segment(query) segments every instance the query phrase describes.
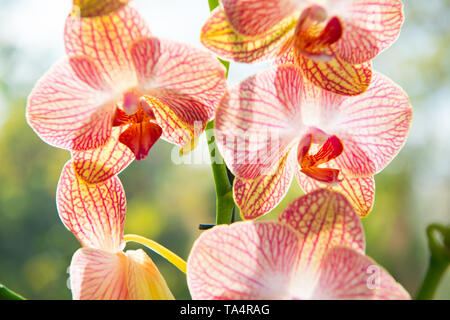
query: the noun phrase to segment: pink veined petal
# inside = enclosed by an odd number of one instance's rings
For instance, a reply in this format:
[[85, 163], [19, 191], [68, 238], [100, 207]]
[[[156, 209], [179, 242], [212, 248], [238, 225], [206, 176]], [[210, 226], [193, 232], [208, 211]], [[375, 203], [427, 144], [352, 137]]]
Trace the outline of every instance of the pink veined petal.
[[156, 266], [143, 250], [139, 249], [140, 250], [129, 250], [125, 253], [128, 258], [128, 264], [127, 279], [129, 295], [130, 300], [173, 300], [174, 298], [163, 277]]
[[118, 174], [128, 166], [135, 158], [133, 152], [125, 145], [119, 142], [119, 137], [127, 128], [127, 126], [112, 127], [112, 134], [110, 138], [104, 146], [98, 148], [85, 151], [72, 151], [72, 161], [76, 172], [83, 180], [90, 184], [94, 184], [103, 182]]
[[400, 32], [404, 19], [402, 9], [402, 2], [399, 0], [353, 0], [345, 2], [337, 14], [342, 21], [344, 32], [341, 38], [335, 45], [336, 51], [339, 56], [348, 63], [359, 64], [371, 60], [383, 50], [389, 47], [397, 38]]
[[[214, 10], [210, 17], [202, 28], [200, 39], [203, 45], [223, 58], [245, 63], [250, 63], [268, 60], [276, 58], [283, 44], [292, 34], [296, 24], [298, 16], [295, 13], [287, 17], [267, 31], [256, 36], [247, 36], [240, 34], [233, 29], [228, 20], [223, 9], [219, 7]], [[262, 3], [270, 1], [259, 1]]]
[[299, 243], [297, 233], [289, 227], [275, 222], [240, 222], [229, 226], [218, 226], [203, 233], [195, 243], [188, 259], [187, 272], [188, 286], [193, 299], [290, 299], [290, 283]]
[[338, 136], [344, 144], [344, 153], [335, 160], [341, 168], [354, 176], [367, 176], [380, 172], [398, 153], [406, 141], [412, 121], [412, 109], [407, 95], [401, 88], [386, 77], [378, 73], [374, 73], [371, 85], [364, 94], [344, 100], [340, 105], [336, 105], [336, 119], [338, 119], [330, 133]]
[[82, 17], [92, 17], [107, 14], [120, 8], [128, 4], [132, 0], [73, 0], [73, 14], [78, 14]]
[[74, 253], [70, 268], [70, 279], [72, 294], [74, 300], [124, 300], [129, 299], [127, 283], [127, 258], [122, 252], [114, 253], [92, 248], [81, 248]]
[[54, 146], [71, 150], [85, 150], [95, 148], [104, 144], [110, 138], [112, 117], [114, 113], [114, 109], [111, 92], [92, 60], [86, 57], [78, 56], [57, 63], [40, 79], [29, 96], [26, 114], [28, 123], [44, 141]]
[[90, 57], [95, 63], [104, 76], [106, 80], [117, 92], [122, 92], [132, 87], [136, 86], [136, 76], [130, 54], [129, 50], [131, 45], [140, 38], [151, 35], [144, 20], [136, 10], [128, 6], [125, 6], [120, 9], [113, 11], [106, 15], [98, 16], [90, 18], [80, 18], [73, 16], [69, 16], [66, 21], [65, 32], [65, 45], [67, 56], [76, 56], [81, 55]]
[[179, 145], [184, 145], [189, 142], [192, 136], [198, 137], [205, 127], [207, 122], [212, 118], [220, 100], [227, 89], [225, 77], [225, 70], [222, 64], [210, 53], [195, 47], [167, 40], [152, 38], [143, 38], [135, 43], [130, 50], [139, 81], [139, 90], [147, 94], [149, 107], [156, 118], [156, 122], [163, 128], [163, 138]]
[[236, 177], [233, 186], [233, 194], [235, 202], [239, 209], [244, 220], [252, 220], [268, 213], [278, 205], [284, 197], [289, 189], [294, 173], [295, 163], [293, 157], [294, 153], [288, 153], [285, 156], [273, 171], [275, 173], [269, 175], [261, 176], [253, 180], [244, 180]]
[[58, 185], [56, 198], [59, 215], [63, 223], [77, 238], [83, 246], [99, 249], [112, 252], [120, 252], [123, 246], [123, 232], [126, 209], [126, 201], [124, 189], [119, 179], [116, 176], [102, 183], [93, 185], [85, 182], [75, 173], [73, 164], [70, 160], [64, 167]]
[[264, 71], [249, 78], [229, 90], [229, 94], [225, 95], [216, 113], [216, 140], [220, 151], [231, 170], [239, 177], [243, 179], [254, 179], [265, 174], [278, 163], [292, 147], [299, 133], [305, 129], [299, 112], [301, 101], [301, 93], [303, 89], [303, 81], [301, 75], [294, 66], [283, 66]]
[[300, 8], [299, 4], [291, 0], [274, 0], [270, 1], [250, 0], [221, 0], [227, 18], [231, 26], [236, 32], [246, 36], [256, 36], [264, 33], [270, 30], [285, 18], [296, 12], [300, 14]]
[[388, 272], [378, 265], [371, 259], [363, 255], [362, 253], [347, 247], [337, 246], [328, 251], [327, 255], [325, 256], [319, 280], [312, 296], [313, 299], [325, 299], [330, 300], [347, 299], [345, 300], [364, 299], [401, 300], [411, 299], [406, 290], [390, 276]]
[[334, 246], [339, 245], [346, 245], [364, 253], [365, 242], [363, 230], [359, 217], [350, 203], [342, 194], [325, 189], [320, 189], [306, 194], [293, 202], [283, 211], [278, 220], [280, 222], [288, 225], [300, 233], [300, 248], [297, 267], [299, 274], [304, 273], [311, 272], [311, 276], [317, 273], [327, 251]]
[[[375, 181], [373, 176], [359, 178], [346, 175], [341, 172], [343, 178], [341, 182], [334, 184], [329, 184], [321, 183], [316, 180], [309, 177], [297, 170], [296, 172], [296, 176], [302, 190], [307, 193], [320, 188], [327, 188], [331, 190], [337, 191], [345, 195], [348, 200], [354, 208], [359, 216], [364, 217], [368, 215], [373, 207], [375, 195]], [[328, 166], [333, 167], [333, 163]]]

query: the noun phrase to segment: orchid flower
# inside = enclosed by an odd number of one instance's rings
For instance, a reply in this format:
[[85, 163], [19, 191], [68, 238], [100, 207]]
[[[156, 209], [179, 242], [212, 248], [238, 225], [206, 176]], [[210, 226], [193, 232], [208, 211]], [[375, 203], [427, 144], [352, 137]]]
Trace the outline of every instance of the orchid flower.
[[152, 37], [140, 15], [129, 5], [104, 15], [82, 18], [70, 15], [67, 19], [65, 33], [65, 46], [68, 57], [57, 63], [38, 81], [29, 98], [26, 114], [29, 124], [44, 141], [54, 146], [70, 150], [77, 173], [89, 183], [98, 183], [106, 180], [123, 170], [131, 161], [145, 159], [150, 149], [160, 137], [181, 147], [181, 153], [189, 152], [195, 145], [206, 124], [213, 116], [220, 99], [226, 90], [225, 69], [215, 57], [207, 51], [188, 45]]
[[234, 184], [234, 198], [244, 219], [253, 219], [267, 213], [279, 203], [287, 192], [294, 174], [305, 193], [323, 187], [338, 190], [346, 195], [361, 216], [367, 215], [373, 205], [375, 188], [373, 176], [384, 168], [396, 155], [404, 144], [408, 134], [412, 117], [412, 110], [407, 96], [403, 90], [383, 75], [374, 72], [372, 84], [364, 94], [354, 97], [336, 95], [321, 89], [304, 80], [300, 69], [292, 65], [282, 65], [259, 73], [234, 86], [224, 97], [216, 113], [216, 137], [219, 150], [228, 166], [236, 176]]
[[222, 6], [215, 9], [201, 31], [202, 44], [225, 59], [248, 63], [267, 60], [272, 60], [285, 55], [293, 55], [296, 64], [301, 68], [306, 78], [316, 85], [333, 92], [344, 95], [358, 95], [365, 91], [370, 83], [372, 74], [370, 61], [383, 50], [390, 46], [398, 37], [403, 21], [402, 4], [401, 0], [255, 0], [222, 0]]
[[73, 164], [70, 160], [64, 167], [58, 184], [57, 197], [57, 205], [60, 218], [63, 223], [75, 236], [83, 247], [76, 251], [72, 259], [70, 269], [70, 280], [73, 299], [92, 300], [102, 300], [173, 299], [173, 296], [161, 274], [153, 262], [142, 249], [123, 251], [126, 242], [133, 241], [144, 244], [165, 257], [185, 273], [185, 262], [180, 258], [163, 247], [147, 239], [132, 235], [123, 237], [124, 224], [126, 211], [126, 201], [124, 189], [119, 179], [114, 177], [102, 183], [96, 184], [88, 184], [76, 174]]
[[188, 286], [193, 299], [247, 299], [251, 300], [268, 299], [325, 299], [329, 300], [346, 299], [410, 299], [409, 293], [382, 268], [364, 254], [364, 235], [359, 217], [343, 195], [321, 188], [292, 202], [276, 221], [249, 221], [226, 225], [217, 226], [203, 233], [195, 242], [188, 260], [187, 271]]

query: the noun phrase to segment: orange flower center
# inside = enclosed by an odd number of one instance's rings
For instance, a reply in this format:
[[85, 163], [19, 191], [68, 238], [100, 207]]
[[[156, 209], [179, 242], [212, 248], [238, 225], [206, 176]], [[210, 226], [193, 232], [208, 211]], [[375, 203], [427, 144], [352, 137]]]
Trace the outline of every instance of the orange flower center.
[[303, 137], [298, 146], [298, 161], [302, 172], [308, 176], [321, 182], [330, 183], [338, 182], [342, 179], [339, 178], [340, 170], [331, 168], [320, 168], [319, 165], [324, 164], [336, 158], [341, 155], [344, 149], [344, 146], [342, 142], [337, 136], [333, 135], [327, 138], [327, 140], [323, 143], [318, 152], [314, 154], [310, 154], [310, 150], [314, 138], [312, 132]]
[[113, 122], [113, 126], [121, 126], [128, 125], [128, 127], [119, 137], [119, 141], [130, 149], [134, 153], [136, 160], [142, 160], [146, 158], [151, 148], [160, 137], [162, 134], [162, 128], [154, 122], [155, 116], [147, 104], [136, 90], [132, 89], [123, 94], [123, 110], [117, 106]]

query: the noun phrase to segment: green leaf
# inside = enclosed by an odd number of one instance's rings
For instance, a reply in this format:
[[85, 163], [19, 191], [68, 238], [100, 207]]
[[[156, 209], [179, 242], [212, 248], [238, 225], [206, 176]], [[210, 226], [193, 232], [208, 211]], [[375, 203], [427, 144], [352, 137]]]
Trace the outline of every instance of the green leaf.
[[12, 291], [6, 287], [2, 284], [0, 284], [0, 300], [24, 300], [26, 299], [22, 296]]

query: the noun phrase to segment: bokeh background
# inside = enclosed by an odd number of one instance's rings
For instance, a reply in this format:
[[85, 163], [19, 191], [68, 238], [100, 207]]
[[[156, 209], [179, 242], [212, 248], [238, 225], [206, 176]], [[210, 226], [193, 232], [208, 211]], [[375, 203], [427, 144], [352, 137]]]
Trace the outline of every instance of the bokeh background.
[[[26, 99], [35, 82], [52, 64], [63, 56], [63, 31], [64, 21], [71, 8], [71, 0], [0, 0], [0, 282], [31, 299], [71, 299], [71, 293], [67, 286], [68, 268], [72, 255], [79, 247], [79, 243], [60, 221], [55, 206], [55, 191], [61, 169], [69, 157], [69, 152], [51, 147], [40, 140], [25, 121]], [[450, 223], [450, 20], [450, 0], [404, 0], [406, 19], [399, 41], [373, 61], [375, 69], [387, 75], [404, 88], [409, 95], [414, 109], [413, 127], [406, 145], [396, 159], [381, 173], [376, 176], [376, 204], [370, 215], [363, 220], [367, 242], [367, 254], [384, 266], [414, 296], [425, 270], [428, 256], [425, 229], [432, 222]], [[139, 163], [135, 162], [120, 175], [127, 193], [128, 209], [125, 232], [139, 234], [158, 241], [186, 259], [193, 242], [199, 235], [198, 223], [215, 223], [215, 196], [211, 170], [208, 164], [185, 165], [172, 163], [171, 156], [174, 147], [161, 140], [151, 151], [148, 159]], [[139, 9], [155, 35], [199, 45], [199, 30], [209, 14], [208, 0], [169, 0], [165, 1], [135, 0], [132, 4]], [[176, 298], [189, 299], [185, 276], [174, 267], [153, 253], [149, 252], [165, 277]], [[234, 84], [267, 65], [253, 66], [231, 63], [229, 83]], [[295, 182], [288, 195], [276, 210], [264, 218], [272, 219], [302, 192]], [[437, 298], [450, 300], [450, 271], [439, 288]], [[201, 157], [206, 148], [204, 142], [195, 153]]]

